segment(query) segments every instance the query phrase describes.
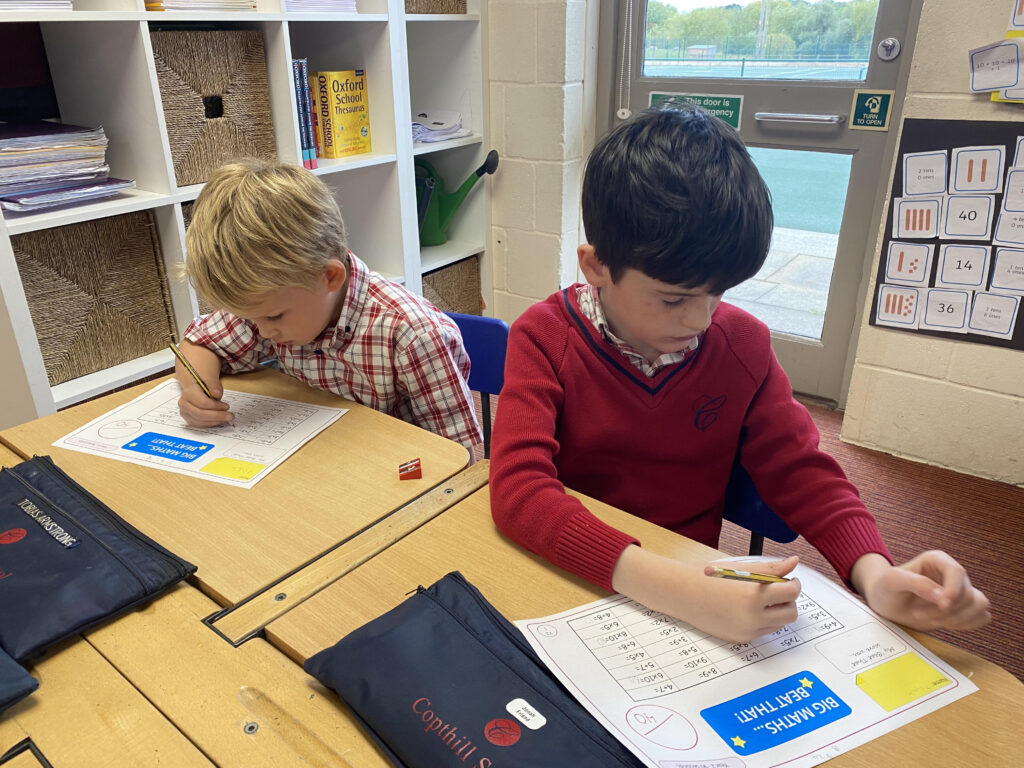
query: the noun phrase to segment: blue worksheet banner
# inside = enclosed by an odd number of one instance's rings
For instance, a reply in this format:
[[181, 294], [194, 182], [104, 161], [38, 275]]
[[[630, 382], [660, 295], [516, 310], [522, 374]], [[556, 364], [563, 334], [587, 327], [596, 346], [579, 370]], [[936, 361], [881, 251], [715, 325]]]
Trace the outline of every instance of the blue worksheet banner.
[[202, 456], [215, 446], [211, 444], [152, 432], [147, 432], [122, 446], [123, 449], [186, 463], [194, 461]]
[[802, 671], [728, 701], [703, 710], [699, 713], [712, 729], [739, 755], [744, 756], [754, 754], [790, 741], [851, 714], [851, 708], [844, 702], [813, 673]]

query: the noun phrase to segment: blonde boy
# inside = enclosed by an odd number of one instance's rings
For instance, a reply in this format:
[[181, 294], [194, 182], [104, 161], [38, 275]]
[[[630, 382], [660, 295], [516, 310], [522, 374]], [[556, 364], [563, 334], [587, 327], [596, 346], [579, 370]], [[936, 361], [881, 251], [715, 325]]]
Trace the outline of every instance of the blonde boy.
[[208, 397], [178, 362], [177, 375], [183, 391], [179, 403], [181, 415], [193, 427], [209, 427], [233, 421], [228, 404], [222, 400], [221, 374], [256, 370], [267, 360], [276, 359], [279, 370], [319, 389], [331, 391], [473, 448], [482, 439], [467, 381], [470, 363], [456, 325], [433, 305], [374, 272], [348, 249], [345, 225], [333, 195], [316, 176], [297, 166], [251, 160], [225, 165], [213, 173], [197, 199], [187, 237], [186, 273], [198, 293], [217, 310], [191, 322], [180, 349], [207, 384], [214, 398]]

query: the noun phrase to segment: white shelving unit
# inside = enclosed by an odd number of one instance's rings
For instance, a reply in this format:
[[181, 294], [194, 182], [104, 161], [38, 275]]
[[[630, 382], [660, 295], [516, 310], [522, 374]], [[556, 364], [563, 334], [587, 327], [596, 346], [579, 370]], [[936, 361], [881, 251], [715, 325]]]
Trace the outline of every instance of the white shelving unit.
[[[196, 297], [182, 277], [185, 229], [181, 206], [195, 199], [203, 185], [177, 186], [150, 39], [151, 26], [203, 24], [214, 28], [259, 29], [263, 36], [278, 159], [302, 164], [290, 60], [307, 56], [311, 70], [366, 69], [371, 123], [372, 152], [341, 160], [320, 160], [316, 172], [334, 191], [349, 230], [351, 249], [377, 271], [421, 293], [423, 274], [479, 253], [485, 295], [493, 283], [486, 246], [489, 223], [486, 182], [469, 194], [454, 218], [446, 245], [420, 249], [418, 240], [414, 158], [427, 155], [452, 191], [483, 162], [487, 152], [486, 0], [468, 0], [467, 15], [405, 14], [403, 0], [360, 0], [354, 15], [282, 12], [280, 0], [259, 0], [256, 13], [146, 12], [143, 0], [75, 0], [74, 12], [0, 12], [0, 22], [39, 21], [63, 122], [106, 128], [111, 176], [136, 179], [137, 188], [111, 199], [53, 212], [27, 215], [8, 214], [0, 224], [0, 354], [7, 363], [0, 373], [0, 428], [24, 422], [171, 367], [171, 353], [158, 352], [51, 387], [10, 241], [15, 235], [142, 210], [153, 210], [167, 273], [175, 326], [180, 334], [198, 312]], [[472, 132], [470, 137], [429, 145], [413, 144], [410, 127], [413, 108], [456, 109]]]

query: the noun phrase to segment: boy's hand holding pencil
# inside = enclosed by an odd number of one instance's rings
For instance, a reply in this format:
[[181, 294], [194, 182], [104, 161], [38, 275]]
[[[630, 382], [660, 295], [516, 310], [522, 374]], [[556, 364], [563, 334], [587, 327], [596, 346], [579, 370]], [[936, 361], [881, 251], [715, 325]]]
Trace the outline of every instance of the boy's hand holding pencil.
[[[796, 603], [801, 589], [799, 579], [789, 576], [798, 563], [796, 555], [780, 561], [753, 562], [737, 561], [708, 563], [678, 560], [657, 554], [637, 546], [628, 546], [620, 556], [613, 574], [612, 589], [647, 606], [684, 621], [729, 642], [746, 643], [757, 637], [767, 635], [797, 619]], [[725, 571], [737, 576], [726, 576]]]
[[197, 428], [209, 428], [231, 423], [234, 418], [229, 405], [221, 399], [223, 395], [223, 387], [220, 381], [220, 361], [215, 354], [204, 348], [186, 341], [182, 345], [188, 354], [172, 343], [170, 346], [176, 357], [176, 374], [182, 389], [182, 394], [178, 402], [180, 414], [189, 426]]

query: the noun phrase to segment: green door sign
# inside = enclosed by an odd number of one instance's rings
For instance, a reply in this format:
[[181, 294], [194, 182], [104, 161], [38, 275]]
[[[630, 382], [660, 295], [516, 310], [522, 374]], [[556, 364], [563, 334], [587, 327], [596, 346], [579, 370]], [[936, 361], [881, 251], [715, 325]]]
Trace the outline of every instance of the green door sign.
[[887, 131], [889, 127], [894, 91], [890, 90], [874, 90], [856, 89], [854, 93], [849, 128], [857, 130], [866, 130]]
[[743, 97], [738, 95], [700, 94], [664, 92], [650, 92], [649, 106], [655, 106], [671, 99], [690, 103], [701, 107], [713, 115], [721, 119], [738, 131], [740, 127], [742, 104]]

